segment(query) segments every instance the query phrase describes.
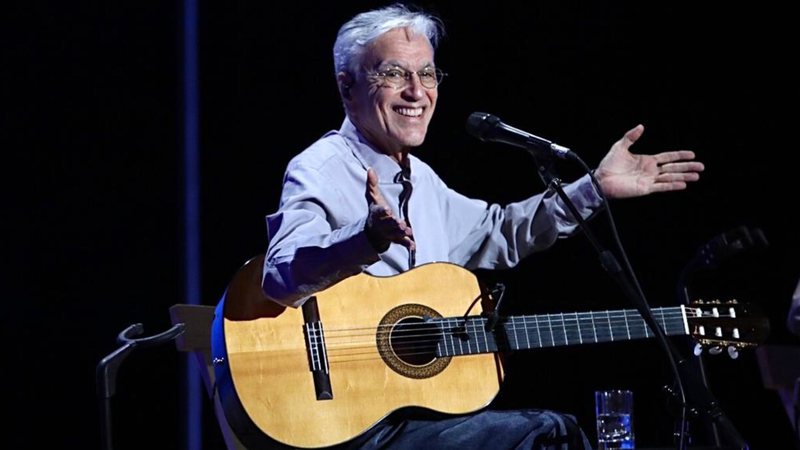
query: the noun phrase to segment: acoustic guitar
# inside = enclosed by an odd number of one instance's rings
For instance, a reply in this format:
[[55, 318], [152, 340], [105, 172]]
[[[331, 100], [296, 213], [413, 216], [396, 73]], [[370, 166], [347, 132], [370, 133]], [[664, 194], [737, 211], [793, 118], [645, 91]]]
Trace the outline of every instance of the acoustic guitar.
[[[653, 332], [635, 309], [499, 317], [493, 314], [493, 300], [472, 272], [451, 263], [430, 263], [389, 278], [362, 274], [353, 276], [315, 294], [299, 308], [287, 308], [265, 297], [261, 288], [262, 254], [244, 264], [234, 277], [218, 305], [212, 333], [212, 351], [219, 395], [226, 418], [241, 440], [253, 442], [265, 438], [298, 448], [316, 448], [337, 444], [358, 436], [393, 411], [408, 407], [418, 407], [446, 414], [468, 413], [487, 406], [497, 394], [504, 376], [500, 356], [507, 351], [611, 342], [654, 337]], [[738, 349], [757, 345], [766, 338], [769, 323], [746, 304], [720, 302], [653, 309], [654, 317], [667, 336], [690, 335], [703, 347]], [[470, 312], [472, 303], [480, 303], [482, 311]]]

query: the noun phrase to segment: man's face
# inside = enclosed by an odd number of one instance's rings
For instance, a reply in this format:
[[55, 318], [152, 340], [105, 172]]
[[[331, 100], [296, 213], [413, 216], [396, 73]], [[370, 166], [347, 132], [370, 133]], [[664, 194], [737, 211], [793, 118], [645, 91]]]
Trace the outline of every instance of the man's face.
[[[438, 95], [437, 87], [427, 88], [423, 86], [417, 73], [424, 70], [431, 71], [435, 68], [433, 60], [434, 52], [427, 38], [423, 35], [411, 33], [408, 29], [397, 28], [379, 37], [366, 48], [362, 63], [362, 70], [357, 73], [349, 95], [345, 100], [350, 118], [361, 132], [378, 150], [399, 160], [404, 152], [423, 143], [429, 123], [434, 111]], [[410, 79], [406, 80], [396, 75], [410, 75]], [[394, 75], [395, 85], [386, 80]], [[391, 74], [387, 77], [382, 77], [377, 73]]]

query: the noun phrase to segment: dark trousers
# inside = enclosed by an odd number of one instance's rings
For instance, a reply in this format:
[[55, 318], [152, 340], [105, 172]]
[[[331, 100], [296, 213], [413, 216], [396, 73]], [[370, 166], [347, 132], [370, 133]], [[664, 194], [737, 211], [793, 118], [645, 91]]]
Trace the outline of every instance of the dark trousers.
[[341, 448], [352, 450], [470, 450], [475, 449], [510, 450], [515, 449], [524, 450], [593, 450], [586, 436], [572, 416], [546, 410], [521, 409], [515, 410], [494, 410], [488, 409], [476, 413], [460, 416], [437, 417], [399, 416], [390, 417], [373, 427], [368, 432]]

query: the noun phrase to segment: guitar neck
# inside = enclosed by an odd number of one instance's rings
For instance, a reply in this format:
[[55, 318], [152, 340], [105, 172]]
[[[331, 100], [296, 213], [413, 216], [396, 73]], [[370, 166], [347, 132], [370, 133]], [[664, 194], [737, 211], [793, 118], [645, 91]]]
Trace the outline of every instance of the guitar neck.
[[[631, 340], [654, 337], [654, 334], [641, 315], [634, 309], [623, 310], [511, 316], [499, 319], [493, 328], [490, 317], [480, 316], [456, 317], [437, 319], [441, 339], [437, 346], [437, 357], [454, 356], [493, 352], [500, 350], [517, 350]], [[685, 335], [689, 333], [684, 307], [653, 308], [653, 316], [666, 335]]]

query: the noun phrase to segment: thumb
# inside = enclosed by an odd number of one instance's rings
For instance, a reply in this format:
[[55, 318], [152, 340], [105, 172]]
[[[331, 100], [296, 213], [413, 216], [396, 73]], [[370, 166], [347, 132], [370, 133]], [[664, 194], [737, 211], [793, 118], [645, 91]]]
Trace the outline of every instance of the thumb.
[[382, 206], [386, 206], [386, 202], [383, 197], [378, 185], [379, 179], [377, 174], [372, 168], [368, 168], [367, 175], [367, 183], [366, 190], [367, 198], [369, 203], [374, 203]]
[[626, 132], [623, 138], [623, 145], [626, 149], [633, 145], [636, 141], [640, 138], [644, 131], [644, 126], [640, 124]]

